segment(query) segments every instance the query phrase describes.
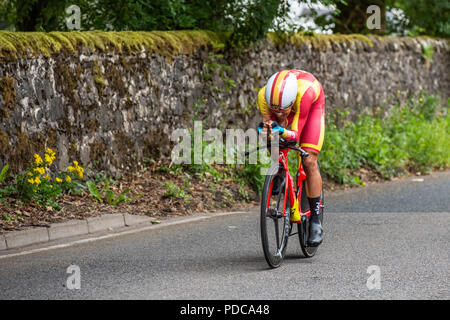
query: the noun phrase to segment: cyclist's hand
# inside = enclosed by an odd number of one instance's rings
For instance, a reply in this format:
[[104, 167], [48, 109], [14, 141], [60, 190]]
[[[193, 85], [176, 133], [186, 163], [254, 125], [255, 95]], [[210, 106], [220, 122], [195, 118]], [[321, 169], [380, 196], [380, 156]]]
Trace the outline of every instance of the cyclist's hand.
[[283, 133], [285, 129], [279, 125], [276, 121], [268, 120], [260, 123], [257, 130], [263, 135], [263, 137], [267, 136], [268, 139], [271, 140], [273, 139], [273, 133], [274, 133], [278, 132], [279, 134]]
[[272, 120], [268, 120], [264, 122], [260, 122], [260, 123], [257, 129], [258, 133], [260, 133], [263, 137], [270, 136], [271, 134], [272, 125], [271, 127]]
[[270, 120], [264, 122], [260, 122], [257, 128], [257, 132], [262, 134], [263, 135], [267, 135], [268, 131], [268, 130], [270, 127], [269, 121], [270, 122], [272, 121]]
[[271, 133], [275, 133], [278, 132], [280, 134], [284, 133], [285, 129], [279, 125], [276, 121], [272, 121], [271, 124]]

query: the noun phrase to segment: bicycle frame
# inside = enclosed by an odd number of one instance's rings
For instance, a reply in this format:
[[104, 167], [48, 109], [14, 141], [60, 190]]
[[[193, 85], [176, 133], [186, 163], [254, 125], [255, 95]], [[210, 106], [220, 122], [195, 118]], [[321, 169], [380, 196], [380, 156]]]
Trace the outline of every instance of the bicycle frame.
[[[298, 167], [296, 175], [297, 180], [296, 181], [297, 187], [294, 191], [294, 182], [289, 172], [287, 157], [287, 155], [290, 149], [280, 149], [279, 157], [278, 161], [283, 166], [285, 173], [285, 181], [288, 183], [285, 183], [285, 195], [289, 193], [291, 215], [295, 213], [295, 210], [298, 210], [301, 218], [304, 214], [308, 217], [310, 216], [310, 210], [304, 213], [302, 211], [299, 202], [302, 193], [303, 181], [306, 180], [306, 175], [303, 168], [302, 161], [301, 153], [296, 150], [298, 162]], [[286, 212], [287, 199], [284, 196], [283, 211], [283, 217], [285, 216]], [[269, 191], [269, 195], [268, 200], [267, 207], [269, 207], [270, 195], [271, 195], [274, 181], [272, 181]], [[295, 223], [300, 223], [301, 219], [300, 220]]]

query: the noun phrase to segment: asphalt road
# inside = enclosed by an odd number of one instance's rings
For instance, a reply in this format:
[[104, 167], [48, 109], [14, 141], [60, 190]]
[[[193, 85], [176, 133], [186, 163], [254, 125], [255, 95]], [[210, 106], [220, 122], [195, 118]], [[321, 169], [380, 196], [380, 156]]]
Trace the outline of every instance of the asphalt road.
[[[450, 171], [423, 177], [414, 177], [347, 191], [340, 191], [326, 194], [326, 209], [324, 219], [325, 237], [316, 256], [310, 259], [302, 258], [297, 236], [291, 237], [288, 247], [288, 255], [282, 267], [273, 270], [268, 268], [261, 250], [257, 211], [165, 227], [72, 246], [65, 248], [0, 259], [0, 299], [390, 299], [450, 299]], [[73, 264], [80, 268], [80, 289], [67, 289], [66, 282], [68, 277], [67, 268]], [[368, 279], [379, 273], [379, 282], [368, 282], [379, 286], [367, 286]]]

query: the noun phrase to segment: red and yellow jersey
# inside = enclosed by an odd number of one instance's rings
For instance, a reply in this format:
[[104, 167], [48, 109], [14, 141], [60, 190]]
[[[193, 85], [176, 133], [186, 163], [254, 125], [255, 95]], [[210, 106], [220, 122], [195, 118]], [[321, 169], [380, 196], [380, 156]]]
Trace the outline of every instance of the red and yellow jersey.
[[[319, 152], [322, 146], [324, 137], [324, 124], [325, 98], [322, 86], [316, 78], [310, 73], [300, 70], [282, 70], [277, 81], [282, 81], [285, 74], [292, 73], [296, 75], [298, 83], [297, 96], [291, 111], [284, 124], [278, 123], [287, 130], [280, 136], [286, 140], [293, 140], [300, 141], [302, 147], [314, 149]], [[258, 92], [258, 106], [262, 114], [263, 121], [271, 120], [275, 120], [275, 116], [268, 106], [265, 96], [265, 86]], [[290, 131], [288, 128], [290, 125]], [[277, 99], [277, 97], [272, 98]]]

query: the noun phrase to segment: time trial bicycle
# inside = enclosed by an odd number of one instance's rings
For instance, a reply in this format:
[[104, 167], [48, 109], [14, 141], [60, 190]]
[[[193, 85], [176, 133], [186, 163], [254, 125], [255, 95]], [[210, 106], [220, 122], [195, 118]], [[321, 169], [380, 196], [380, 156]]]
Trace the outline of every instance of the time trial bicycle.
[[[301, 250], [304, 256], [308, 258], [312, 257], [317, 253], [318, 246], [308, 246], [310, 216], [311, 214], [306, 193], [306, 175], [303, 169], [302, 160], [309, 155], [306, 151], [296, 146], [296, 141], [286, 141], [280, 138], [278, 144], [279, 151], [278, 162], [274, 163], [268, 170], [262, 191], [261, 202], [260, 222], [262, 246], [265, 258], [270, 267], [275, 268], [280, 266], [285, 256], [289, 237], [298, 234]], [[291, 177], [289, 170], [287, 154], [291, 150], [296, 151], [298, 166], [295, 179]], [[321, 223], [323, 222], [324, 196], [322, 189], [321, 196], [319, 216]], [[300, 220], [297, 222], [291, 222], [291, 216], [297, 212], [300, 214]], [[274, 192], [274, 185], [276, 179], [279, 187]], [[297, 224], [297, 232], [293, 232], [294, 228], [294, 224]], [[270, 148], [270, 143], [265, 147]]]

